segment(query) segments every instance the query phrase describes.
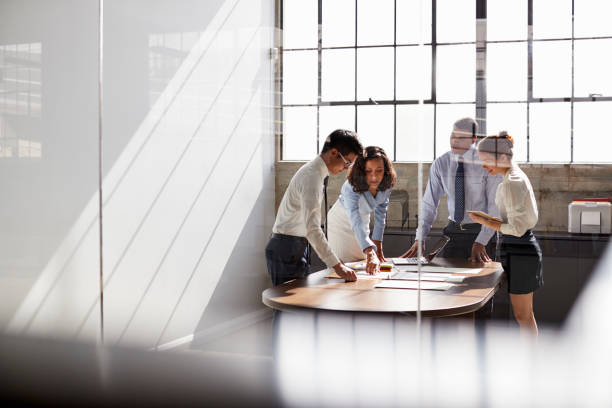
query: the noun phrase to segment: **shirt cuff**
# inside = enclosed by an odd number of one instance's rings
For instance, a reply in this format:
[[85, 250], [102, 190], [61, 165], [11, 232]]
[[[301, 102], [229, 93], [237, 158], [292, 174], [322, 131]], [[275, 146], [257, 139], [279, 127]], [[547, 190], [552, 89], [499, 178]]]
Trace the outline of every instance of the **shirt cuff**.
[[322, 260], [326, 265], [328, 268], [332, 268], [340, 262], [339, 258], [334, 254], [332, 252], [332, 254]]

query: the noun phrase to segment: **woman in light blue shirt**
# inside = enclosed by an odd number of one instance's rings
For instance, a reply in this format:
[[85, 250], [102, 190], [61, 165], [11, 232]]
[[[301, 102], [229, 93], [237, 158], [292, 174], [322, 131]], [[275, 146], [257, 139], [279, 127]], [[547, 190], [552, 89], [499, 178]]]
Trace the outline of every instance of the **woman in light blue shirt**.
[[[340, 259], [347, 262], [367, 260], [366, 269], [370, 274], [379, 271], [380, 262], [385, 260], [382, 245], [387, 209], [391, 192], [397, 178], [391, 162], [382, 148], [374, 146], [370, 146], [364, 149], [364, 154], [358, 157], [341, 189], [341, 194], [337, 201], [328, 213], [328, 241], [332, 249]], [[370, 239], [370, 215], [374, 211], [374, 228]]]

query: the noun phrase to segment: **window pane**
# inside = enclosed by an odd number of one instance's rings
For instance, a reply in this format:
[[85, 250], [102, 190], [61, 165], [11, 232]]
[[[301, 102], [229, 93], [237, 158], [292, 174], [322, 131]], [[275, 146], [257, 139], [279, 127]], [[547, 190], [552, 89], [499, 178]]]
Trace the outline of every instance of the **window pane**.
[[357, 29], [358, 45], [393, 45], [394, 41], [394, 0], [358, 0], [357, 7]]
[[325, 140], [330, 133], [337, 129], [355, 130], [355, 106], [325, 106], [319, 108], [319, 133], [320, 147], [322, 147]]
[[431, 46], [426, 46], [422, 47], [416, 46], [408, 47], [397, 47], [396, 52], [397, 75], [396, 92], [396, 98], [400, 100], [406, 100], [431, 99], [431, 63], [432, 55]]
[[529, 107], [529, 142], [530, 162], [569, 162], [571, 158], [571, 120], [570, 103], [556, 102], [554, 103], [532, 103]]
[[433, 104], [425, 105], [398, 105], [396, 109], [396, 135], [397, 161], [433, 161], [433, 130], [434, 126], [433, 115]]
[[435, 127], [436, 133], [435, 137], [436, 143], [435, 149], [436, 153], [436, 157], [438, 157], [450, 150], [450, 135], [453, 129], [453, 126], [456, 121], [463, 118], [468, 117], [475, 118], [475, 104], [438, 104], [436, 107], [436, 120]]
[[559, 97], [571, 97], [571, 41], [548, 41], [546, 42], [533, 42], [533, 96], [536, 98]]
[[394, 109], [392, 105], [380, 105], [378, 106], [358, 106], [358, 126], [357, 130], [360, 140], [364, 147], [372, 145], [382, 147], [390, 158], [394, 157], [394, 145], [393, 141], [394, 129]]
[[317, 51], [289, 51], [283, 53], [283, 104], [313, 104], [317, 102], [318, 82]]
[[432, 19], [432, 9], [431, 0], [396, 0], [397, 25], [396, 30], [396, 38], [397, 44], [419, 44], [422, 39], [422, 43], [431, 43], [432, 31], [431, 25]]
[[527, 1], [510, 1], [488, 0], [486, 8], [487, 18], [487, 38], [490, 41], [503, 40], [522, 40], [527, 39]]
[[574, 161], [579, 162], [612, 162], [612, 129], [609, 118], [612, 111], [612, 102], [606, 101], [604, 102], [576, 102], [574, 105], [574, 137], [573, 141], [574, 151]]
[[347, 46], [355, 46], [355, 0], [324, 0], [322, 3], [322, 47]]
[[576, 37], [585, 37], [608, 36], [612, 35], [612, 24], [610, 24], [610, 19], [612, 15], [612, 2], [609, 0], [581, 0], [575, 1], [574, 12], [574, 32]]
[[571, 37], [572, 11], [572, 0], [533, 0], [533, 35], [534, 39], [554, 38], [567, 38]]
[[283, 44], [284, 48], [316, 48], [318, 44], [318, 4], [317, 0], [283, 0]]
[[310, 160], [316, 156], [316, 125], [317, 121], [316, 114], [316, 107], [285, 107], [283, 110], [283, 127], [282, 150], [282, 160]]
[[466, 102], [475, 100], [475, 44], [463, 45], [441, 46], [437, 47], [437, 100], [445, 102]]
[[583, 40], [575, 41], [574, 46], [575, 69], [574, 73], [575, 87], [575, 96], [579, 97], [594, 94], [600, 94], [604, 96], [612, 96], [612, 39], [605, 39], [601, 40]]
[[377, 100], [388, 100], [393, 99], [393, 47], [386, 47], [384, 48], [372, 48], [358, 49], [357, 90], [358, 100], [366, 101], [370, 98]]
[[333, 50], [322, 50], [322, 101], [353, 101], [355, 98], [355, 49], [335, 49]]
[[487, 104], [486, 118], [487, 130], [487, 135], [497, 134], [503, 130], [507, 131], [514, 139], [514, 159], [519, 162], [525, 162], [527, 159], [527, 134], [526, 130], [527, 126], [527, 107], [525, 103], [503, 103], [498, 104]]
[[476, 23], [475, 14], [476, 8], [474, 0], [437, 0], [437, 40], [439, 43], [462, 42], [474, 42], [476, 37]]
[[519, 101], [526, 100], [527, 96], [527, 43], [487, 44], [487, 99], [490, 101]]

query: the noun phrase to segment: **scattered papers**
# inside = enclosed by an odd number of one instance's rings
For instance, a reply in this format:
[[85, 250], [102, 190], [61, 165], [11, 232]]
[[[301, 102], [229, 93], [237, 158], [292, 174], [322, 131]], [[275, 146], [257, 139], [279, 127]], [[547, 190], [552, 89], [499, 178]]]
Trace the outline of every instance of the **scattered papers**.
[[[461, 283], [465, 280], [465, 276], [456, 276], [449, 274], [436, 273], [434, 274], [425, 274], [421, 273], [421, 280], [424, 281], [448, 282], [457, 283]], [[419, 279], [419, 274], [415, 272], [396, 272], [390, 279], [397, 280], [411, 280], [415, 281]]]
[[[415, 265], [419, 263], [419, 259], [416, 257], [412, 257], [410, 258], [392, 258], [392, 260], [393, 264], [398, 265]], [[420, 259], [420, 263], [422, 264], [426, 264], [429, 262], [428, 261], [425, 257], [421, 257]]]
[[[453, 273], [468, 274], [477, 274], [481, 272], [484, 268], [463, 268], [447, 267], [427, 265], [423, 265], [421, 268], [421, 273], [448, 273], [455, 274]], [[396, 266], [396, 269], [401, 272], [418, 272], [418, 265], [403, 265], [401, 266]]]
[[[419, 289], [419, 282], [414, 281], [410, 280], [383, 280], [375, 285], [375, 288], [383, 288], [406, 289]], [[425, 290], [439, 290], [444, 291], [450, 289], [454, 284], [443, 282], [433, 282], [421, 281], [420, 284], [420, 289]]]

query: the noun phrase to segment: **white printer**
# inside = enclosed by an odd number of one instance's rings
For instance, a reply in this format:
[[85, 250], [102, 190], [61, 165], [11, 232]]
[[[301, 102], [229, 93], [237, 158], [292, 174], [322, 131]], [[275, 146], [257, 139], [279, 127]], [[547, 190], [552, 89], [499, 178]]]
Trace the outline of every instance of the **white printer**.
[[610, 234], [611, 230], [611, 211], [612, 205], [609, 199], [605, 198], [586, 198], [584, 199], [576, 199], [568, 205], [568, 232], [573, 233], [583, 233], [606, 234]]

